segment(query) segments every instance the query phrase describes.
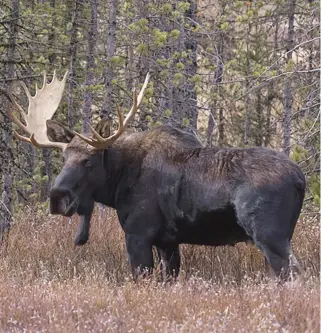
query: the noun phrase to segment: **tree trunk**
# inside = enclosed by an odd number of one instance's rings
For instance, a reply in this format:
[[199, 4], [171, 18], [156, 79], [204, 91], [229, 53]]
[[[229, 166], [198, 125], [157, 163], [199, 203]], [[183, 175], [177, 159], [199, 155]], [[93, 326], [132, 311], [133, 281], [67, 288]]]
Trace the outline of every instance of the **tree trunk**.
[[71, 31], [70, 50], [70, 69], [68, 87], [68, 124], [69, 128], [73, 128], [74, 124], [74, 90], [76, 77], [77, 73], [76, 65], [77, 57], [77, 44], [78, 40], [77, 36], [78, 30], [78, 23], [80, 15], [81, 9], [81, 1], [77, 0], [73, 2], [72, 17], [72, 27]]
[[[44, 182], [42, 186], [41, 201], [46, 201], [51, 186], [52, 170], [52, 166], [51, 168], [52, 161], [51, 150], [47, 148], [43, 148], [45, 149], [42, 149], [42, 158], [44, 162], [44, 167], [42, 171], [42, 177], [46, 177], [47, 175], [47, 180]], [[50, 67], [54, 66], [55, 58], [56, 58], [54, 50], [55, 35], [54, 30], [50, 33], [48, 37], [48, 43], [52, 52], [49, 56], [48, 59], [49, 59]], [[55, 0], [50, 0], [49, 3], [51, 8], [55, 8]], [[53, 27], [56, 23], [56, 20], [54, 16], [53, 17], [53, 21], [52, 23]]]
[[[223, 59], [224, 39], [223, 34], [220, 34], [218, 48], [217, 61], [217, 65], [214, 76], [212, 92], [218, 97], [220, 90], [220, 84], [222, 81], [224, 65]], [[215, 120], [217, 105], [217, 99], [215, 96], [215, 99], [212, 103], [210, 107], [210, 113], [208, 122], [207, 135], [206, 146], [212, 146], [212, 138], [215, 124]], [[223, 142], [224, 138], [224, 121], [223, 108], [220, 108], [219, 112], [219, 116], [218, 125], [219, 133], [218, 137], [220, 146]]]
[[88, 50], [87, 55], [86, 74], [84, 99], [83, 116], [83, 130], [86, 134], [90, 130], [89, 125], [92, 119], [92, 99], [93, 95], [92, 90], [92, 86], [94, 83], [95, 56], [96, 43], [97, 31], [97, 20], [98, 0], [91, 0], [91, 16], [90, 29], [88, 35]]
[[[185, 49], [191, 52], [189, 57], [190, 63], [186, 62], [185, 66], [187, 77], [190, 80], [185, 83], [184, 94], [185, 101], [188, 101], [188, 107], [186, 116], [190, 119], [190, 125], [193, 131], [197, 131], [197, 120], [198, 116], [197, 101], [197, 97], [194, 80], [193, 79], [197, 72], [197, 40], [195, 34], [191, 33], [185, 37]], [[188, 1], [190, 5], [189, 9], [186, 14], [186, 17], [190, 23], [192, 29], [196, 27], [197, 20], [197, 4], [196, 0]]]
[[223, 147], [224, 145], [224, 137], [225, 139], [224, 132], [224, 114], [222, 106], [219, 110], [219, 116], [218, 133], [218, 143], [219, 147]]
[[[49, 56], [49, 63], [52, 65], [55, 61], [55, 51], [54, 53], [53, 48], [56, 36], [55, 35], [54, 30], [51, 30], [53, 31], [49, 34], [48, 39], [49, 44], [52, 50], [52, 52]], [[55, 0], [50, 0], [49, 3], [51, 8], [55, 8]], [[53, 16], [53, 27], [56, 23], [56, 19], [54, 13]]]
[[[314, 54], [314, 50], [315, 46], [314, 43], [310, 43], [309, 50], [309, 56], [308, 67], [309, 71], [312, 71], [314, 67], [313, 64]], [[308, 100], [306, 104], [304, 114], [301, 116], [309, 116], [311, 111], [311, 106], [313, 103], [314, 94], [312, 91], [308, 96]], [[312, 19], [311, 21], [311, 25], [309, 33], [309, 39], [312, 40], [314, 36], [313, 21]], [[314, 77], [314, 76], [310, 74], [309, 77], [308, 81], [308, 85], [311, 86], [313, 85]], [[308, 0], [309, 4], [312, 9], [312, 5], [314, 2], [314, 0]], [[319, 88], [317, 91], [318, 91], [319, 94]]]
[[264, 146], [268, 146], [270, 144], [271, 132], [272, 132], [271, 125], [271, 114], [272, 110], [273, 94], [273, 89], [274, 87], [273, 80], [269, 85], [267, 96], [267, 101], [266, 110], [267, 108], [266, 117], [266, 127], [264, 131], [265, 132], [264, 145]]
[[185, 60], [180, 60], [184, 65], [184, 77], [178, 87], [173, 86], [173, 117], [181, 127], [184, 118], [190, 122], [185, 130], [196, 131], [197, 127], [197, 119], [198, 115], [197, 106], [197, 97], [195, 88], [195, 84], [193, 79], [197, 72], [197, 41], [193, 33], [189, 33], [187, 29], [185, 29], [185, 22], [189, 22], [191, 27], [189, 28], [191, 29], [196, 26], [197, 19], [196, 15], [197, 9], [196, 1], [191, 0], [189, 1], [190, 6], [189, 10], [186, 12], [185, 17], [182, 17], [179, 23], [180, 27], [180, 39], [179, 51], [188, 54]]
[[[289, 155], [290, 151], [291, 127], [292, 110], [293, 100], [293, 94], [291, 80], [293, 78], [286, 78], [284, 90], [284, 107], [283, 130], [283, 150], [286, 155]], [[294, 15], [296, 3], [296, 0], [288, 0], [289, 9], [288, 26], [287, 51], [287, 64], [290, 64], [292, 60], [292, 56], [294, 44]]]
[[112, 80], [114, 77], [114, 72], [112, 67], [111, 58], [115, 55], [116, 45], [116, 16], [117, 0], [109, 0], [109, 16], [107, 29], [108, 33], [107, 42], [107, 51], [106, 62], [104, 71], [105, 87], [105, 98], [103, 106], [100, 113], [101, 119], [106, 117], [111, 118], [113, 113], [112, 100]]
[[255, 146], [262, 146], [263, 144], [263, 119], [262, 112], [263, 114], [262, 105], [261, 93], [260, 89], [257, 90], [256, 107], [256, 123], [257, 121], [256, 133], [254, 133], [255, 137]]
[[[270, 143], [271, 136], [272, 130], [271, 126], [272, 104], [274, 99], [276, 95], [275, 88], [275, 83], [272, 79], [268, 86], [267, 97], [267, 102], [266, 106], [267, 110], [266, 117], [266, 123], [264, 133], [265, 131], [264, 146], [268, 146]], [[279, 47], [278, 43], [279, 25], [279, 18], [280, 17], [276, 16], [274, 24], [275, 28], [274, 37], [274, 44], [272, 60], [273, 64], [275, 62], [277, 58], [277, 54], [276, 53]]]
[[[12, 171], [12, 126], [10, 118], [6, 115], [4, 117], [4, 141], [5, 146], [3, 149], [4, 160], [6, 161], [6, 168], [4, 169], [2, 174], [3, 190], [1, 197], [0, 208], [0, 247], [2, 242], [5, 230], [10, 228], [12, 220], [12, 182], [13, 178]], [[7, 54], [8, 64], [7, 62], [6, 75], [8, 80], [5, 84], [10, 92], [11, 86], [11, 79], [14, 78], [15, 72], [14, 62], [9, 60], [15, 59], [16, 44], [16, 40], [18, 32], [19, 6], [19, 0], [12, 0], [11, 20], [9, 24], [9, 44]], [[5, 109], [9, 109], [11, 106], [8, 101]]]
[[249, 48], [249, 36], [251, 31], [251, 27], [249, 23], [246, 38], [246, 55], [247, 53], [246, 60], [246, 67], [245, 75], [246, 77], [245, 82], [245, 86], [244, 107], [245, 112], [244, 125], [244, 137], [243, 141], [245, 145], [248, 145], [249, 137], [249, 129], [250, 125], [249, 116], [249, 93], [248, 93], [250, 85], [249, 84], [249, 75], [250, 65], [248, 56]]

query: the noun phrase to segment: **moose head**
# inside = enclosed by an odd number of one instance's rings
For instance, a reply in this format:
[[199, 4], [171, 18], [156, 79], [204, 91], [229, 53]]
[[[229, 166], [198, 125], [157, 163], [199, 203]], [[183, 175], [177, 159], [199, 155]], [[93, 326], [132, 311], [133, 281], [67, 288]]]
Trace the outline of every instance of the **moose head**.
[[44, 74], [43, 85], [40, 90], [36, 85], [36, 92], [33, 97], [24, 83], [22, 85], [28, 98], [29, 104], [27, 114], [11, 95], [11, 99], [24, 120], [24, 125], [11, 110], [9, 115], [13, 121], [27, 136], [20, 135], [17, 131], [13, 131], [16, 138], [40, 148], [60, 148], [63, 152], [65, 164], [55, 181], [50, 193], [50, 213], [71, 216], [76, 212], [86, 215], [90, 215], [93, 208], [92, 192], [104, 183], [105, 174], [103, 161], [104, 155], [104, 150], [111, 146], [124, 132], [130, 121], [138, 110], [150, 77], [149, 72], [138, 96], [135, 88], [133, 94], [133, 104], [125, 119], [119, 105], [115, 104], [119, 120], [118, 130], [110, 136], [110, 122], [103, 118], [94, 129], [91, 125], [91, 136], [77, 132], [52, 119], [59, 105], [62, 98], [68, 74], [68, 70], [61, 81], [58, 80], [55, 71], [51, 82], [47, 84], [46, 73]]

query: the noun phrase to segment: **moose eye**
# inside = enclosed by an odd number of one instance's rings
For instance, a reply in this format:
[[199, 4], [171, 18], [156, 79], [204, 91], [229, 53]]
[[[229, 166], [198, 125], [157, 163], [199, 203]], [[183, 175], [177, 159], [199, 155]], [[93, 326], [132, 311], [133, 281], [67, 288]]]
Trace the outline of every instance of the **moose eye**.
[[89, 160], [87, 159], [83, 162], [85, 163], [85, 167], [87, 168], [91, 168], [92, 166], [92, 162]]

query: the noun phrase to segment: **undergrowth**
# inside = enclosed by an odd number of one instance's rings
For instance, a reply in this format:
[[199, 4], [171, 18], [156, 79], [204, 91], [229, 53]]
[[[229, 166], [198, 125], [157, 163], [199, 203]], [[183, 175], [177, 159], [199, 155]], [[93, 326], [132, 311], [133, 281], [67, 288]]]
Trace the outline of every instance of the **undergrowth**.
[[293, 239], [293, 250], [304, 271], [303, 276], [297, 281], [279, 285], [267, 274], [263, 256], [254, 245], [237, 244], [233, 247], [213, 247], [181, 245], [182, 271], [176, 283], [163, 284], [159, 279], [156, 260], [156, 272], [151, 280], [132, 283], [123, 234], [114, 212], [108, 209], [96, 210], [92, 222], [89, 242], [81, 247], [74, 247], [73, 241], [79, 218], [74, 216], [71, 220], [58, 216], [49, 216], [26, 209], [23, 213], [17, 216], [10, 232], [3, 244], [0, 260], [0, 331], [11, 332], [222, 332], [319, 332], [319, 274], [320, 268], [318, 215], [302, 215], [297, 225]]

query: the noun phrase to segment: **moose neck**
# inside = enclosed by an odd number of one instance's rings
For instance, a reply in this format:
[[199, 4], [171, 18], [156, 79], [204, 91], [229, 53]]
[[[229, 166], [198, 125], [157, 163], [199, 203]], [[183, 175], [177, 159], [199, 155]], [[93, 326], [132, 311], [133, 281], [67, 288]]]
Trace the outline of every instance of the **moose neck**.
[[93, 197], [95, 201], [115, 209], [117, 208], [119, 202], [126, 199], [125, 196], [133, 185], [138, 176], [139, 168], [141, 163], [140, 158], [121, 145], [116, 145], [104, 150], [103, 162], [105, 171], [105, 183], [95, 190]]

